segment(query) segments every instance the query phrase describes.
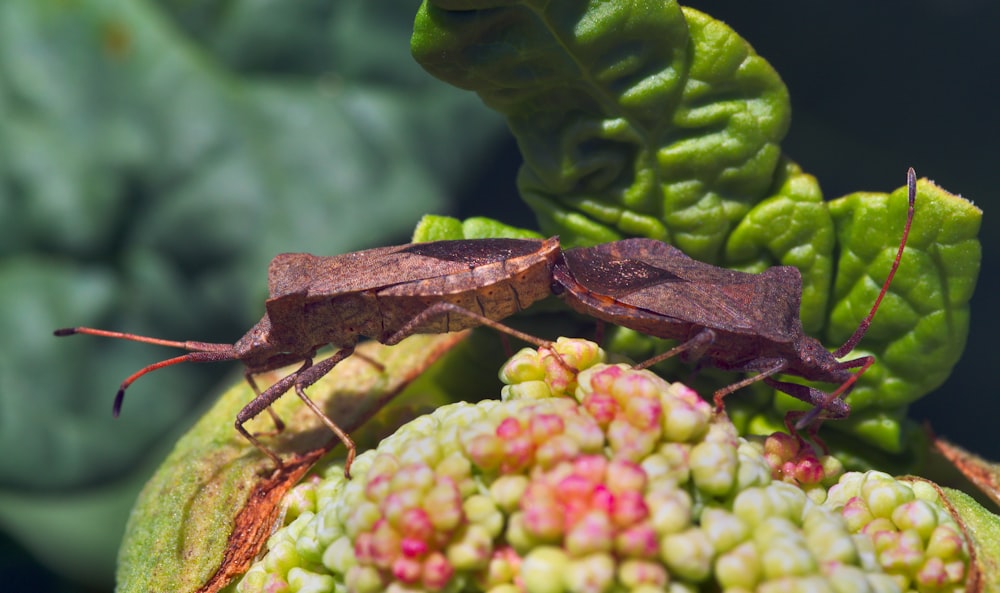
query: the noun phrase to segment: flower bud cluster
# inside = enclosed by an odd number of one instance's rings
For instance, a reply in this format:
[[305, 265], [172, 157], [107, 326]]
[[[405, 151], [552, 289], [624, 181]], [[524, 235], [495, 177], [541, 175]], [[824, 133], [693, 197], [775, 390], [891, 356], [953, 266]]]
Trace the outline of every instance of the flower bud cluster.
[[[411, 422], [355, 461], [351, 482], [336, 467], [292, 490], [285, 526], [270, 538], [267, 555], [247, 572], [238, 591], [296, 592], [471, 591], [549, 593], [623, 591], [898, 591], [925, 581], [884, 572], [878, 561], [915, 548], [901, 536], [891, 542], [863, 541], [865, 533], [884, 533], [873, 521], [852, 521], [862, 508], [845, 476], [823, 504], [816, 503], [799, 485], [817, 485], [841, 471], [832, 465], [810, 470], [810, 456], [783, 439], [763, 446], [744, 441], [725, 418], [713, 418], [711, 406], [684, 385], [667, 383], [650, 372], [601, 363], [603, 353], [590, 342], [560, 339], [552, 351], [521, 350], [501, 371], [505, 400], [446, 406]], [[912, 529], [924, 536], [921, 556], [941, 558], [943, 573], [956, 575], [962, 542], [926, 526], [927, 518], [916, 509], [902, 512], [894, 534]], [[871, 517], [895, 516], [897, 508], [880, 495], [862, 497]], [[934, 506], [935, 527], [948, 524]]]
[[968, 574], [969, 552], [967, 543], [960, 527], [943, 505], [935, 486], [925, 481], [902, 481], [880, 472], [870, 471], [866, 473], [847, 473], [830, 489], [824, 506], [838, 511], [843, 517], [851, 533], [857, 534], [865, 553], [894, 579], [902, 591], [963, 591]]

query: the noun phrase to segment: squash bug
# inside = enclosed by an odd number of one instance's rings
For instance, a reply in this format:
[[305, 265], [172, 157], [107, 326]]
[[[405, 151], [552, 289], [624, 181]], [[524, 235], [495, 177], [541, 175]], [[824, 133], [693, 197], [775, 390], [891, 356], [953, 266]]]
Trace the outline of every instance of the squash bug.
[[[55, 336], [85, 334], [136, 341], [182, 349], [189, 353], [146, 366], [123, 381], [114, 400], [113, 414], [119, 416], [125, 390], [138, 378], [154, 370], [185, 362], [243, 361], [246, 379], [257, 395], [237, 414], [235, 429], [281, 468], [281, 459], [242, 425], [266, 409], [273, 415], [278, 431], [284, 427], [269, 406], [291, 388], [348, 448], [345, 472], [348, 476], [356, 449], [348, 434], [322, 412], [304, 391], [350, 354], [362, 335], [391, 346], [412, 334], [450, 332], [485, 325], [535, 345], [545, 347], [548, 343], [497, 322], [550, 295], [551, 269], [560, 251], [558, 237], [544, 240], [518, 239], [485, 239], [441, 241], [384, 247], [327, 257], [298, 253], [276, 255], [269, 266], [269, 293], [263, 318], [234, 344], [171, 341], [125, 333], [81, 327], [56, 330]], [[252, 376], [299, 362], [303, 365], [261, 392]], [[338, 348], [333, 356], [313, 365], [316, 350], [328, 344]]]
[[[871, 355], [844, 361], [836, 360], [852, 351], [868, 329], [900, 263], [913, 218], [916, 189], [915, 173], [910, 167], [907, 176], [909, 206], [904, 230], [892, 267], [873, 306], [851, 337], [831, 354], [819, 341], [805, 334], [799, 316], [802, 287], [800, 271], [792, 266], [776, 266], [756, 275], [722, 268], [691, 259], [677, 248], [654, 239], [636, 238], [564, 251], [553, 268], [553, 291], [578, 312], [652, 336], [682, 341], [679, 345], [637, 366], [644, 368], [678, 354], [686, 361], [707, 364], [726, 370], [756, 373], [714, 392], [716, 411], [722, 413], [725, 395], [759, 381], [815, 406], [805, 414], [792, 412], [786, 420], [791, 430], [801, 430], [819, 417], [832, 419], [848, 417], [849, 407], [843, 399], [858, 379], [875, 361]], [[774, 379], [779, 372], [808, 380], [840, 384], [830, 394], [809, 386]]]

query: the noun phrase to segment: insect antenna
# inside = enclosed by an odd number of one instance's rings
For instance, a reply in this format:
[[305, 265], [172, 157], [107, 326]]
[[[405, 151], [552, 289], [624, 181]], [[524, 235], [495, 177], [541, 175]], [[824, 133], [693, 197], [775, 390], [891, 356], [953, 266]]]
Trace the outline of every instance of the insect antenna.
[[[867, 331], [882, 300], [886, 293], [899, 266], [908, 237], [913, 219], [916, 193], [916, 179], [914, 170], [911, 166], [907, 172], [908, 202], [907, 218], [898, 250], [889, 273], [876, 300], [868, 314], [848, 340], [833, 353], [834, 357], [839, 358], [851, 352]], [[853, 374], [835, 390], [827, 395], [823, 400], [811, 410], [800, 416], [794, 424], [794, 430], [800, 430], [812, 424], [834, 399], [841, 397], [850, 391], [860, 377], [874, 363], [874, 359], [871, 355], [840, 363], [841, 369], [856, 368], [860, 369]]]
[[916, 179], [914, 169], [910, 167], [907, 173], [908, 199], [908, 213], [901, 241], [890, 271], [869, 313], [859, 325], [851, 337], [833, 353], [835, 357], [839, 358], [851, 352], [867, 331], [887, 291], [900, 264], [913, 219], [916, 193]]
[[232, 344], [209, 343], [192, 341], [173, 341], [127, 333], [96, 329], [87, 327], [62, 328], [54, 331], [54, 336], [67, 336], [77, 334], [83, 334], [120, 339], [188, 350], [190, 353], [151, 364], [134, 373], [122, 382], [116, 395], [113, 406], [113, 416], [118, 417], [122, 404], [125, 390], [138, 378], [152, 371], [169, 366], [186, 362], [212, 362], [238, 359]]

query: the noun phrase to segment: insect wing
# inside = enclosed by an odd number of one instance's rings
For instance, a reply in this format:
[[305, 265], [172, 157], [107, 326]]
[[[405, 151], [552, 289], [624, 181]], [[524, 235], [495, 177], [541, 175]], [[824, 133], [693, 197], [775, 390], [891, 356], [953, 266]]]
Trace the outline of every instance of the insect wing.
[[[616, 309], [605, 302], [610, 298], [616, 304], [641, 310], [641, 314], [624, 309], [615, 312], [620, 318], [607, 320], [662, 337], [676, 337], [674, 327], [681, 324], [763, 336], [773, 340], [784, 341], [796, 336], [801, 280], [797, 269], [785, 267], [772, 268], [761, 274], [752, 274], [721, 268], [692, 259], [675, 247], [652, 239], [634, 238], [588, 248], [571, 250], [564, 253], [564, 261], [576, 283], [591, 294], [590, 305], [608, 312]], [[662, 331], [656, 331], [655, 316], [663, 320]], [[556, 280], [566, 275], [557, 269]]]
[[[481, 316], [496, 320], [510, 316], [551, 295], [552, 267], [560, 252], [557, 237], [544, 241], [530, 240], [490, 239], [452, 242], [458, 250], [438, 242], [413, 245], [410, 255], [415, 258], [434, 260], [440, 257], [452, 257], [462, 263], [461, 271], [447, 274], [428, 275], [406, 282], [401, 282], [378, 289], [376, 293], [386, 328], [396, 327], [411, 317], [409, 309], [416, 306], [427, 308], [439, 303], [447, 303]], [[467, 316], [444, 315], [421, 327], [420, 331], [453, 331], [478, 325], [474, 318]]]
[[[593, 247], [570, 250], [564, 253], [564, 261], [576, 285], [565, 286], [571, 292], [588, 291], [598, 304], [609, 299], [618, 304], [640, 309], [664, 320], [708, 327], [715, 327], [722, 324], [728, 327], [741, 328], [739, 309], [729, 293], [739, 294], [738, 288], [740, 277], [748, 275], [721, 269], [693, 260], [672, 246], [650, 239], [629, 239]], [[625, 308], [622, 319], [614, 321], [619, 324], [629, 326], [629, 314]], [[560, 271], [556, 280], [565, 277]]]
[[557, 240], [485, 239], [428, 242], [385, 247], [325, 257], [301, 253], [278, 254], [272, 261], [269, 270], [269, 291], [272, 298], [305, 291], [310, 300], [334, 297], [350, 293], [382, 289], [402, 284], [465, 273], [477, 267], [537, 253], [542, 247], [559, 249]]

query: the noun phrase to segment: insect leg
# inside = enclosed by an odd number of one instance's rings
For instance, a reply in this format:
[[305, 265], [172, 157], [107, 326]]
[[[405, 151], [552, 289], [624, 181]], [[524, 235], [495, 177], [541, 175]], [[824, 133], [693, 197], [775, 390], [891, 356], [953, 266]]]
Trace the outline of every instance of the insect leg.
[[380, 341], [385, 344], [392, 345], [413, 334], [415, 329], [435, 317], [452, 314], [460, 315], [473, 320], [482, 325], [511, 336], [539, 348], [544, 348], [553, 354], [560, 365], [573, 374], [579, 372], [563, 359], [561, 355], [554, 349], [554, 343], [517, 330], [478, 313], [448, 302], [440, 301], [422, 311], [404, 324], [401, 329]]
[[354, 352], [353, 355], [354, 357], [364, 361], [376, 369], [380, 372], [385, 372], [385, 366], [380, 362], [366, 355], [361, 352]]
[[788, 364], [787, 359], [772, 359], [772, 362], [760, 369], [755, 369], [757, 373], [716, 391], [713, 398], [716, 414], [721, 414], [724, 410], [723, 400], [725, 396], [744, 387], [748, 386], [759, 381], [766, 380], [773, 375], [778, 373], [787, 368]]
[[700, 331], [692, 337], [684, 342], [635, 366], [636, 369], [644, 369], [684, 352], [689, 350], [695, 353], [694, 360], [697, 360], [714, 341], [717, 336], [713, 330], [705, 328]]
[[823, 419], [840, 419], [845, 418], [850, 414], [850, 409], [842, 398], [829, 398], [827, 393], [815, 388], [804, 385], [779, 381], [768, 378], [765, 382], [776, 389], [804, 402], [814, 405], [814, 409], [807, 412], [793, 412], [797, 418], [803, 418], [808, 415], [810, 416], [806, 422], [800, 422], [795, 429], [800, 430], [820, 413], [825, 413]]
[[[799, 430], [817, 420], [821, 413], [830, 410], [834, 401], [842, 401], [854, 386], [860, 377], [876, 360], [871, 356], [865, 356], [841, 364], [843, 368], [858, 368], [857, 372], [853, 373], [835, 390], [827, 394], [819, 393], [824, 396], [819, 402], [813, 401], [816, 405], [813, 410], [808, 411], [798, 419], [795, 425]], [[833, 419], [846, 417], [848, 412], [844, 411], [843, 416], [823, 416], [823, 419]], [[846, 401], [843, 405], [846, 410]]]
[[473, 320], [480, 324], [514, 337], [537, 347], [551, 348], [551, 342], [514, 329], [483, 315], [451, 303], [440, 301], [425, 309], [405, 323], [398, 331], [379, 341], [390, 346], [396, 344], [405, 338], [417, 332], [413, 331], [421, 325], [434, 318], [451, 314], [457, 314]]
[[[802, 441], [800, 433], [804, 428], [811, 439], [821, 447], [824, 452], [828, 452], [828, 448], [824, 441], [817, 435], [823, 419], [842, 419], [848, 417], [851, 411], [844, 398], [838, 397], [844, 392], [840, 389], [828, 394], [809, 386], [766, 379], [767, 384], [802, 401], [816, 405], [813, 409], [805, 412], [799, 411], [790, 411], [786, 414], [784, 423], [789, 433]], [[857, 374], [852, 374], [852, 378], [847, 380], [842, 386], [852, 384]]]
[[279, 380], [262, 393], [258, 395], [245, 406], [236, 416], [235, 427], [238, 432], [259, 450], [270, 458], [279, 470], [284, 466], [281, 459], [245, 428], [244, 424], [258, 415], [291, 388], [295, 381], [297, 374], [310, 367], [312, 363], [311, 359], [306, 359], [301, 367], [295, 372]]
[[[272, 407], [268, 406], [266, 410], [271, 417], [275, 427], [275, 430], [265, 433], [258, 433], [262, 436], [273, 436], [281, 433], [285, 428], [285, 424], [273, 409]], [[259, 397], [262, 393], [260, 390], [253, 377], [253, 373], [248, 370], [244, 375], [246, 381], [252, 389], [255, 394], [255, 397]]]
[[350, 436], [321, 410], [305, 393], [305, 389], [330, 372], [336, 365], [354, 352], [354, 345], [340, 349], [330, 357], [313, 366], [307, 368], [303, 367], [293, 375], [295, 392], [317, 417], [336, 435], [346, 448], [347, 452], [344, 471], [346, 478], [350, 479], [350, 468], [356, 455], [356, 446]]
[[[796, 428], [798, 421], [805, 413], [801, 412], [791, 411], [786, 414], [784, 422], [785, 426], [789, 433], [802, 443], [806, 443], [800, 434], [801, 428]], [[820, 422], [812, 422], [806, 426], [806, 431], [810, 439], [819, 446], [824, 454], [829, 454], [829, 448], [825, 442], [818, 434], [819, 429], [822, 423]]]

